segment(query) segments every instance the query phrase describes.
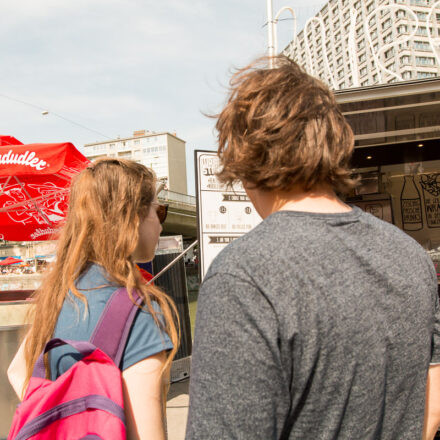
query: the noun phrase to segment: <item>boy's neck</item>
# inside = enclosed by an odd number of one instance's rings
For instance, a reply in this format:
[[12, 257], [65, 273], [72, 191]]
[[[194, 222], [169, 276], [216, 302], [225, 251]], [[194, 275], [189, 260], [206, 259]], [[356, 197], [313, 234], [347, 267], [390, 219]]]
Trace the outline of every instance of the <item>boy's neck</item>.
[[306, 192], [300, 188], [296, 187], [289, 191], [264, 191], [257, 189], [252, 189], [246, 188], [247, 193], [259, 214], [263, 219], [267, 217], [271, 214], [278, 211], [296, 211], [318, 213], [338, 213], [349, 212], [352, 208], [344, 203], [338, 198], [333, 190], [325, 187], [317, 188], [314, 190]]

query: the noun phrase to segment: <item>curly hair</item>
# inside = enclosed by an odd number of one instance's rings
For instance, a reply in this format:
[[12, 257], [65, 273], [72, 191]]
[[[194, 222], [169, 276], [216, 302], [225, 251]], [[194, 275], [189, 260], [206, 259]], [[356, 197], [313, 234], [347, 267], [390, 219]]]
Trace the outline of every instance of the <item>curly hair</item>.
[[297, 184], [305, 191], [309, 191], [319, 186], [326, 185], [340, 193], [347, 193], [357, 184], [352, 178], [349, 163], [354, 146], [354, 137], [351, 129], [337, 106], [334, 96], [327, 86], [317, 79], [312, 77], [293, 61], [283, 55], [274, 58], [275, 68], [269, 69], [268, 57], [260, 58], [245, 68], [235, 72], [230, 81], [230, 93], [226, 105], [217, 118], [216, 128], [218, 132], [218, 152], [221, 162], [221, 168], [217, 176], [222, 182], [230, 185], [237, 181], [242, 181], [250, 187], [271, 191], [276, 190], [287, 191]]

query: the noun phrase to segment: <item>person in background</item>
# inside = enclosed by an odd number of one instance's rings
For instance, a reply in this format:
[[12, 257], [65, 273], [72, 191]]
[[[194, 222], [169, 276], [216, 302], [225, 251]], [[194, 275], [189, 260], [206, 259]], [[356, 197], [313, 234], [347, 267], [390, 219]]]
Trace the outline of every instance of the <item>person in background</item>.
[[[120, 287], [125, 287], [129, 293], [135, 290], [144, 298], [144, 304], [135, 317], [123, 354], [121, 364], [128, 439], [165, 440], [165, 407], [169, 368], [178, 347], [177, 312], [172, 300], [156, 286], [146, 283], [134, 262], [147, 262], [153, 259], [166, 214], [166, 208], [158, 203], [156, 195], [156, 178], [151, 170], [132, 161], [112, 159], [101, 159], [79, 173], [72, 184], [68, 214], [57, 244], [56, 260], [45, 274], [41, 286], [36, 293], [31, 329], [7, 372], [17, 394], [21, 395], [32, 374], [33, 366], [46, 343], [54, 337], [63, 339], [88, 340], [112, 294]], [[68, 345], [53, 349], [50, 353], [50, 376], [53, 381], [70, 368], [78, 359], [78, 354]]]
[[440, 423], [440, 318], [436, 273], [430, 258], [420, 245], [398, 228], [343, 202], [337, 195], [347, 192], [355, 186], [349, 165], [354, 143], [352, 131], [338, 108], [332, 93], [322, 82], [310, 76], [287, 57], [275, 57], [273, 69], [269, 68], [267, 59], [261, 59], [233, 75], [228, 100], [217, 121], [220, 161], [219, 179], [227, 185], [240, 180], [263, 221], [249, 233], [237, 239], [221, 252], [210, 266], [199, 295], [191, 375], [189, 416], [186, 436], [187, 440], [204, 439], [375, 440], [433, 438]]

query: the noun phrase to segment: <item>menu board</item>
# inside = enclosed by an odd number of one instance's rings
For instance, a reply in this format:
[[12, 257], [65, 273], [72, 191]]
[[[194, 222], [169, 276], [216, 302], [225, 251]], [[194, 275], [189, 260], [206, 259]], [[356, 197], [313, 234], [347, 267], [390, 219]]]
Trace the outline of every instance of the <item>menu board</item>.
[[197, 205], [200, 271], [202, 281], [211, 263], [221, 250], [234, 240], [246, 233], [261, 222], [261, 218], [256, 211], [241, 184], [235, 184], [231, 189], [219, 182], [216, 176], [220, 163], [216, 152], [196, 150], [195, 155], [195, 167], [197, 187]]

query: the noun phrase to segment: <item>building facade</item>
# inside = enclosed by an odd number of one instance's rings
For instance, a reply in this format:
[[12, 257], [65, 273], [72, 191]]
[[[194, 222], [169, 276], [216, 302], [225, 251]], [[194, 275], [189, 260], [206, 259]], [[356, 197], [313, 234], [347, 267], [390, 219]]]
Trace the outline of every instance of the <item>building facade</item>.
[[132, 137], [120, 138], [104, 142], [92, 143], [84, 145], [83, 150], [83, 154], [91, 160], [95, 160], [101, 157], [115, 157], [133, 160], [146, 166], [154, 170], [159, 180], [164, 182], [167, 190], [187, 195], [186, 155], [185, 148], [185, 142], [174, 134], [163, 132], [157, 133], [144, 130], [134, 132]]
[[436, 0], [330, 0], [316, 16], [308, 20], [304, 28], [283, 52], [304, 67], [307, 72], [321, 79], [336, 90], [341, 89], [433, 77], [440, 75], [440, 1]]

